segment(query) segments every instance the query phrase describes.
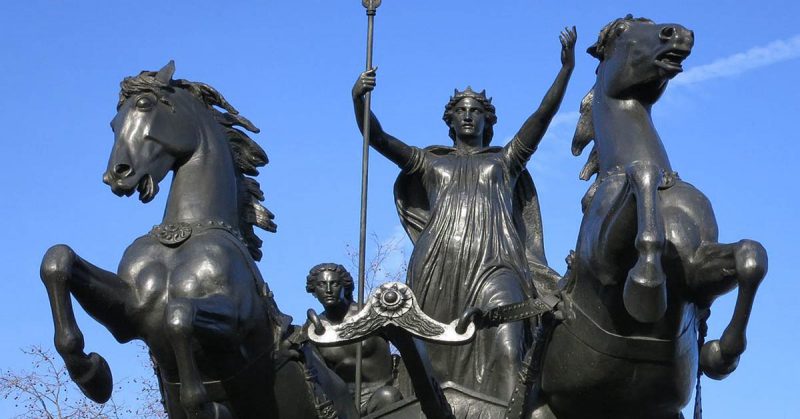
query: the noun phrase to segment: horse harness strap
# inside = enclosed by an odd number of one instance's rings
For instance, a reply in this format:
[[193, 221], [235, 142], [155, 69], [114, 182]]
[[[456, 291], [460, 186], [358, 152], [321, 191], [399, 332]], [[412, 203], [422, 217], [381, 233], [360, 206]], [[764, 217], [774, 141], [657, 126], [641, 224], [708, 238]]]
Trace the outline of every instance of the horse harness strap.
[[598, 324], [574, 302], [565, 297], [565, 308], [569, 314], [562, 324], [565, 330], [586, 346], [596, 351], [615, 358], [646, 361], [669, 362], [692, 349], [698, 343], [693, 339], [685, 339], [688, 332], [695, 332], [695, 323], [694, 314], [686, 323], [685, 327], [677, 337], [670, 339], [662, 339], [646, 337], [624, 336], [606, 330]]
[[226, 231], [246, 245], [246, 241], [238, 229], [227, 223], [220, 221], [207, 220], [207, 221], [188, 223], [184, 222], [170, 223], [166, 223], [154, 226], [148, 234], [168, 247], [175, 247], [179, 246], [191, 237], [192, 233], [198, 233], [212, 229], [218, 229]]
[[[602, 183], [607, 179], [618, 176], [627, 176], [625, 168], [621, 166], [616, 166], [601, 175], [598, 175], [588, 189], [581, 200], [582, 210], [585, 211], [588, 207], [594, 196]], [[659, 190], [663, 190], [671, 188], [680, 178], [678, 172], [674, 171], [669, 171], [661, 169], [661, 182], [658, 187]]]
[[[640, 162], [633, 162], [627, 166], [617, 165], [599, 175], [596, 179], [595, 183], [601, 183], [609, 177], [620, 175], [627, 175], [629, 168], [644, 167], [653, 165], [652, 163]], [[661, 181], [657, 189], [667, 189], [673, 186], [680, 177], [677, 171], [667, 170], [659, 167], [658, 169], [661, 174]]]
[[[206, 380], [202, 382], [208, 392], [211, 400], [226, 400], [228, 396], [225, 387], [226, 384], [236, 379], [242, 375], [252, 371], [258, 367], [259, 363], [265, 362], [271, 355], [269, 350], [265, 350], [236, 372], [224, 378], [215, 380]], [[180, 382], [169, 381], [162, 376], [161, 380], [164, 385], [175, 389], [179, 391], [181, 384]]]

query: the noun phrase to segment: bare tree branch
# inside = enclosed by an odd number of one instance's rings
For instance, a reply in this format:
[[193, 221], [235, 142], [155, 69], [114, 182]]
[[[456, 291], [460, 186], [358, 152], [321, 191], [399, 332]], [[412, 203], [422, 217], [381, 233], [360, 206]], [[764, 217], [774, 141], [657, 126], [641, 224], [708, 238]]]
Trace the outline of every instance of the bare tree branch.
[[[14, 418], [81, 419], [116, 419], [127, 417], [167, 418], [161, 399], [156, 379], [151, 375], [128, 380], [120, 380], [114, 394], [119, 394], [129, 389], [130, 382], [142, 384], [142, 390], [137, 398], [140, 404], [134, 409], [130, 409], [116, 401], [113, 396], [106, 404], [96, 404], [84, 397], [70, 379], [65, 367], [50, 351], [36, 345], [21, 349], [31, 359], [32, 371], [16, 371], [8, 370], [0, 372], [0, 397], [13, 401], [20, 412]], [[155, 392], [144, 390], [156, 388]]]
[[[407, 260], [403, 244], [403, 237], [393, 237], [384, 241], [375, 233], [370, 233], [372, 251], [366, 260], [365, 267], [365, 295], [369, 295], [371, 292], [379, 283], [397, 281], [403, 281], [406, 275], [407, 269]], [[348, 257], [350, 262], [349, 267], [353, 273], [357, 273], [358, 267], [358, 248], [347, 244], [345, 247], [345, 253]], [[400, 257], [401, 262], [400, 266], [394, 269], [385, 267], [387, 260], [396, 256]]]

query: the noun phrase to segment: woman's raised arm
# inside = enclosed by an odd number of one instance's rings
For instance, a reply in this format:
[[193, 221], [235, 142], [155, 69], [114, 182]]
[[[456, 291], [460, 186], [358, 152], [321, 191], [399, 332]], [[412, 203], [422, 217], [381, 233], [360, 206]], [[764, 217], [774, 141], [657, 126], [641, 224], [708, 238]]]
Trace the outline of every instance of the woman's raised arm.
[[[398, 139], [386, 133], [375, 116], [374, 113], [370, 112], [370, 135], [369, 142], [372, 147], [387, 158], [402, 168], [407, 166], [412, 156], [412, 148]], [[376, 67], [372, 69], [362, 72], [353, 87], [352, 92], [352, 96], [356, 120], [360, 131], [363, 133], [364, 127], [364, 109], [365, 111], [364, 95], [375, 88], [376, 82]]]
[[561, 56], [562, 66], [555, 80], [543, 99], [538, 109], [527, 119], [518, 132], [516, 137], [528, 152], [526, 159], [534, 152], [545, 133], [552, 119], [558, 110], [565, 93], [568, 82], [575, 65], [575, 56], [574, 51], [577, 35], [574, 25], [571, 29], [566, 28], [559, 36], [562, 45]]

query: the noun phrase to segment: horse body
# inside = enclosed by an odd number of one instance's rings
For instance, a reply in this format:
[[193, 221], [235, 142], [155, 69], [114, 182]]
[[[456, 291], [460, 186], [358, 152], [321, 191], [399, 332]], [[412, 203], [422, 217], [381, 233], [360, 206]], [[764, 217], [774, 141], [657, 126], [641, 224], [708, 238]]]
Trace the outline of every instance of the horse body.
[[[688, 403], [699, 366], [703, 373], [713, 378], [722, 378], [734, 370], [745, 345], [744, 332], [756, 290], [766, 271], [766, 253], [759, 243], [747, 240], [731, 244], [719, 244], [717, 225], [708, 198], [674, 173], [649, 112], [692, 49], [693, 32], [674, 24], [657, 25], [652, 22], [628, 17], [609, 23], [589, 52], [600, 59], [596, 85], [584, 100], [573, 146], [576, 156], [592, 139], [596, 143], [581, 176], [584, 180], [597, 173], [597, 178], [584, 199], [584, 214], [575, 251], [571, 256], [563, 294], [565, 320], [554, 327], [542, 361], [541, 391], [533, 418], [678, 418], [683, 407]], [[713, 299], [739, 285], [739, 296], [733, 318], [720, 341], [711, 341], [698, 348], [698, 335]]]
[[[127, 247], [116, 274], [102, 270], [79, 257], [65, 245], [51, 247], [42, 261], [42, 278], [50, 298], [56, 331], [55, 344], [74, 380], [89, 398], [101, 403], [109, 398], [112, 386], [110, 369], [100, 355], [83, 353], [84, 343], [72, 311], [70, 294], [121, 343], [140, 338], [147, 343], [156, 364], [170, 418], [318, 417], [320, 405], [332, 401], [310, 383], [308, 370], [293, 357], [276, 355], [284, 320], [255, 264], [261, 242], [251, 231], [255, 225], [273, 232], [272, 214], [257, 202], [264, 198], [256, 181], [245, 176], [258, 174], [256, 168], [267, 163], [264, 151], [235, 126], [257, 132], [256, 128], [234, 110], [216, 90], [204, 84], [171, 79], [175, 66], [171, 63], [158, 72], [146, 72], [124, 81], [117, 115], [111, 123], [116, 137], [104, 180], [116, 195], [131, 195], [137, 191], [143, 203], [152, 200], [168, 171], [174, 174], [163, 222]], [[332, 393], [347, 395], [346, 386], [316, 366], [315, 354], [305, 351], [318, 381], [326, 381]], [[346, 417], [355, 411], [338, 399], [333, 401]], [[214, 106], [224, 108], [228, 113], [217, 111]], [[277, 387], [276, 376], [283, 382]]]

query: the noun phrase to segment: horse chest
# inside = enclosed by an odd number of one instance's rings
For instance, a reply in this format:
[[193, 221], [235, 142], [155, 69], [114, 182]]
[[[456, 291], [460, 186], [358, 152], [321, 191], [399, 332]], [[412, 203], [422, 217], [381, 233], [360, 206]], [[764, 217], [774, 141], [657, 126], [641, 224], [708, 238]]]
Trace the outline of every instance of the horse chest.
[[186, 244], [178, 247], [167, 247], [153, 240], [139, 240], [129, 248], [120, 264], [119, 274], [135, 287], [140, 302], [146, 303], [168, 296], [198, 297], [228, 290], [228, 283], [225, 279], [231, 275], [226, 268], [228, 258], [216, 249], [204, 246]]
[[632, 162], [648, 162], [656, 165], [665, 170], [671, 170], [670, 162], [662, 142], [654, 127], [648, 110], [636, 101], [631, 100], [623, 101], [604, 98], [596, 103], [594, 118], [596, 137], [596, 145], [598, 153], [601, 173], [612, 171], [618, 168], [624, 168]]

